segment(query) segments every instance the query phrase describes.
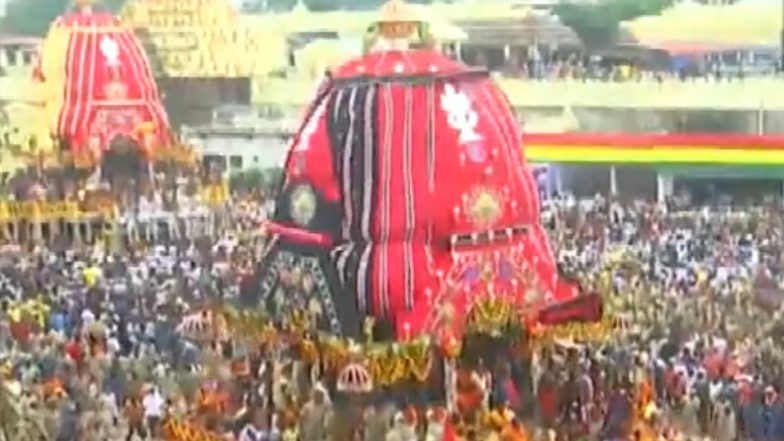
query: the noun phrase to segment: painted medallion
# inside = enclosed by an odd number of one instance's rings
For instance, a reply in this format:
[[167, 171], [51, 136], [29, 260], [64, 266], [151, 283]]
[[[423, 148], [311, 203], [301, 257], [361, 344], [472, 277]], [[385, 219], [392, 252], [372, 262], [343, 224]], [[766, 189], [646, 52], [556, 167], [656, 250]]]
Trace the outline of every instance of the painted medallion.
[[482, 187], [472, 191], [466, 201], [465, 211], [470, 221], [478, 228], [487, 228], [496, 223], [501, 216], [502, 212], [502, 203], [499, 195], [491, 189]]
[[301, 226], [305, 226], [309, 225], [315, 215], [317, 207], [317, 201], [316, 196], [312, 188], [306, 184], [298, 185], [291, 194], [290, 203], [290, 208], [291, 216], [295, 223]]

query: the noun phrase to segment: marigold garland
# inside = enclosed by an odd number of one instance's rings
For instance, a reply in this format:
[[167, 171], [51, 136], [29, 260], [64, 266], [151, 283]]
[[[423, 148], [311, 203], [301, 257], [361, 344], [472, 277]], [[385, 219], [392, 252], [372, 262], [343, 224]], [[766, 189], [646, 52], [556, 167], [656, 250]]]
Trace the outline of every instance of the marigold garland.
[[551, 343], [557, 340], [571, 339], [580, 342], [591, 342], [604, 340], [610, 336], [614, 331], [618, 329], [619, 325], [615, 320], [607, 319], [602, 321], [594, 323], [570, 323], [562, 325], [545, 327], [535, 327], [530, 330], [532, 338], [539, 343]]
[[215, 434], [185, 422], [178, 421], [172, 418], [165, 421], [163, 428], [164, 436], [167, 441], [221, 441], [224, 439], [216, 434]]
[[[284, 342], [297, 346], [301, 358], [309, 362], [320, 360], [327, 371], [338, 372], [350, 362], [359, 360], [366, 366], [376, 385], [389, 386], [412, 379], [421, 382], [426, 381], [432, 370], [435, 355], [433, 342], [428, 339], [421, 339], [403, 343], [367, 343], [360, 346], [350, 340], [342, 339], [323, 333], [313, 336], [306, 334], [303, 329], [289, 327], [278, 328], [261, 313], [244, 311], [226, 310], [224, 315], [229, 334], [248, 339], [258, 344], [269, 345]], [[608, 319], [597, 323], [572, 323], [558, 326], [542, 327], [535, 326], [528, 329], [528, 334], [535, 343], [546, 344], [561, 339], [571, 339], [582, 342], [602, 340], [608, 338], [618, 327], [616, 321]], [[441, 352], [455, 357], [459, 356], [461, 346], [458, 340], [448, 339], [450, 348], [444, 347], [445, 342], [436, 345]], [[359, 350], [351, 350], [352, 346]]]

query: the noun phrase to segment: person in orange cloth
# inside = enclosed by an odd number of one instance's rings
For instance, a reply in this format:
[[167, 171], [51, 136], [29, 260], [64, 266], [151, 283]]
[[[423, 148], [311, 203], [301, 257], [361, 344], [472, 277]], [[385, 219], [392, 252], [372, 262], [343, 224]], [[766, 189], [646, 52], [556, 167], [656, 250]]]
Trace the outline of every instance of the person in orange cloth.
[[511, 422], [507, 424], [501, 432], [500, 439], [502, 441], [528, 441], [528, 437], [524, 427], [520, 421], [516, 418], [513, 418]]
[[506, 426], [508, 426], [516, 417], [513, 411], [511, 410], [506, 402], [501, 402], [496, 405], [489, 413], [486, 418], [485, 424], [491, 427], [498, 432], [502, 432]]
[[639, 384], [637, 388], [636, 404], [636, 408], [638, 415], [642, 415], [648, 405], [654, 401], [654, 391], [653, 384], [651, 380], [650, 376], [646, 375]]
[[59, 378], [54, 378], [43, 384], [43, 393], [44, 397], [48, 399], [53, 398], [57, 398], [61, 397], [65, 394], [65, 390], [63, 385]]
[[197, 393], [197, 408], [199, 412], [203, 412], [209, 414], [216, 414], [220, 415], [225, 413], [228, 409], [230, 399], [228, 393], [221, 388], [216, 382], [209, 382], [200, 388]]

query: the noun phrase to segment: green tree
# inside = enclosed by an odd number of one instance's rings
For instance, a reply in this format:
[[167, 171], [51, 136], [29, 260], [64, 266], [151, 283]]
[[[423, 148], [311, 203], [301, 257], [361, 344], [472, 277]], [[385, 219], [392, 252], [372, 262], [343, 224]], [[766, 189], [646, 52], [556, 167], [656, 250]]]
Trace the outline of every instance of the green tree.
[[72, 0], [13, 0], [7, 5], [6, 14], [3, 18], [1, 27], [4, 32], [31, 35], [44, 35], [50, 23], [70, 6]]
[[554, 7], [554, 12], [564, 24], [572, 28], [588, 47], [603, 47], [613, 44], [617, 39], [620, 23], [629, 20], [642, 16], [657, 14], [672, 4], [674, 0], [606, 0], [595, 3], [581, 3], [565, 0]]
[[[12, 0], [7, 6], [6, 15], [0, 22], [0, 28], [3, 32], [30, 35], [44, 35], [53, 20], [71, 8], [74, 0]], [[104, 0], [99, 2], [98, 7], [102, 7], [113, 12], [118, 12], [126, 0]]]

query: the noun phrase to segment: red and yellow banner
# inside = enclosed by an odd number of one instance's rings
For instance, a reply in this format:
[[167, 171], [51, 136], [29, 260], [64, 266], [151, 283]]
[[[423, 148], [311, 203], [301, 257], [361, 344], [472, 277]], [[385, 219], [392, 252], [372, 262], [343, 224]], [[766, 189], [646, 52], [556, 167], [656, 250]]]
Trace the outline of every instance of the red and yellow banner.
[[642, 164], [694, 164], [717, 165], [784, 165], [784, 136], [723, 134], [607, 134], [565, 133], [563, 134], [529, 134], [525, 136], [523, 144], [526, 155], [531, 162]]

